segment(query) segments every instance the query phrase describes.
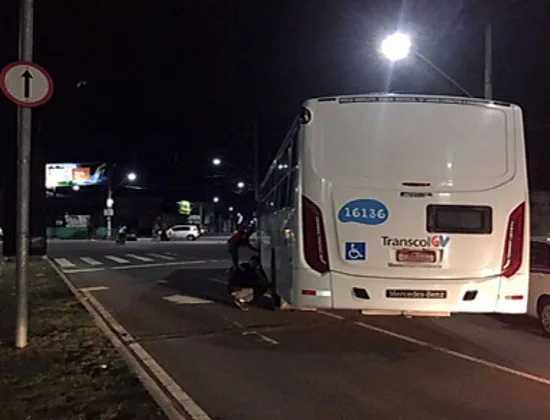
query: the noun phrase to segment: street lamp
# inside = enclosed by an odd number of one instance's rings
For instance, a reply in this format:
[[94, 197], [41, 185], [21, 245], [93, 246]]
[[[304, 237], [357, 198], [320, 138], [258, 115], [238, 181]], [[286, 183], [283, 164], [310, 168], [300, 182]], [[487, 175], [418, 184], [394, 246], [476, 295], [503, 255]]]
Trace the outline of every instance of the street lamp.
[[410, 38], [406, 34], [398, 33], [394, 33], [394, 34], [387, 36], [382, 43], [380, 50], [389, 60], [393, 62], [406, 58], [409, 54], [412, 44]]
[[241, 181], [237, 183], [237, 188], [242, 189], [245, 187], [245, 183]]
[[229, 212], [233, 212], [234, 211], [234, 207], [232, 206], [231, 206], [228, 208]]
[[397, 32], [386, 37], [382, 42], [380, 50], [383, 55], [392, 62], [398, 61], [407, 57], [411, 50], [418, 57], [431, 67], [468, 97], [474, 97], [457, 82], [416, 49], [412, 44], [409, 35]]
[[114, 215], [113, 207], [114, 205], [113, 192], [117, 189], [123, 184], [127, 181], [134, 182], [137, 178], [137, 174], [134, 172], [130, 172], [112, 189], [111, 177], [108, 178], [108, 193], [106, 203], [106, 209], [104, 213], [106, 217], [107, 223], [107, 238], [110, 239], [112, 238], [112, 219]]
[[215, 166], [217, 166], [221, 165], [222, 162], [221, 159], [217, 158], [215, 158], [212, 160], [212, 164]]
[[220, 197], [215, 196], [214, 198], [213, 196], [213, 201], [214, 203], [218, 203], [220, 199], [218, 198]]

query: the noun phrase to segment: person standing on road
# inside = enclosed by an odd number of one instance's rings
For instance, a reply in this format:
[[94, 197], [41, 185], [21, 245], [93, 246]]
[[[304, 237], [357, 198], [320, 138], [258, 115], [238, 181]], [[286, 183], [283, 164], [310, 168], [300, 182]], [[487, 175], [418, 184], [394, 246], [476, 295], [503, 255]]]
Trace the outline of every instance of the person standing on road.
[[255, 252], [258, 252], [258, 249], [252, 246], [250, 242], [250, 237], [254, 231], [254, 229], [246, 227], [240, 227], [228, 240], [228, 251], [231, 257], [232, 263], [232, 269], [236, 271], [240, 271], [239, 260], [239, 247], [246, 247], [250, 249]]

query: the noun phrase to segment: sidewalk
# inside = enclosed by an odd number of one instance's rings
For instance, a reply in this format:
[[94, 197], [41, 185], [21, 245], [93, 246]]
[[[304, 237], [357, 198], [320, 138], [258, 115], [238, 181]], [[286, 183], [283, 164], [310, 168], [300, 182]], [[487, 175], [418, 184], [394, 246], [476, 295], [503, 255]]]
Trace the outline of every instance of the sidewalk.
[[0, 278], [0, 387], [0, 418], [13, 420], [34, 418], [55, 419], [79, 419], [83, 418], [106, 419], [118, 418], [139, 419], [162, 419], [166, 418], [135, 376], [129, 370], [121, 356], [97, 327], [89, 315], [46, 261], [30, 262], [29, 285], [29, 346], [21, 351], [13, 346], [15, 309], [14, 264], [1, 265]]

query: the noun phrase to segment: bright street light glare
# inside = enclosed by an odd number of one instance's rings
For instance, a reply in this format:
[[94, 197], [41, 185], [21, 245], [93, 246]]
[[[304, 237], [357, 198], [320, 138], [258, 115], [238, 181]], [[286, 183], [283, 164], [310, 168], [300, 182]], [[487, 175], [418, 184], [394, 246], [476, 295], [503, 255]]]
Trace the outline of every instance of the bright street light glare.
[[221, 159], [217, 158], [215, 158], [212, 160], [212, 164], [215, 166], [219, 166], [221, 163]]
[[114, 200], [112, 198], [108, 198], [106, 201], [107, 208], [112, 208], [114, 204]]
[[237, 185], [237, 186], [239, 189], [243, 189], [245, 187], [245, 183], [241, 181], [242, 182], [238, 182]]
[[228, 208], [229, 212], [233, 212], [234, 211], [234, 207], [231, 206]]
[[218, 203], [219, 201], [219, 197], [213, 197], [213, 201], [214, 203]]
[[79, 185], [75, 185], [71, 188], [75, 191], [79, 191], [80, 190], [80, 186]]
[[397, 61], [407, 57], [410, 51], [412, 44], [410, 39], [407, 35], [400, 33], [395, 33], [385, 38], [381, 45], [380, 51], [381, 51], [383, 55], [391, 61]]
[[133, 172], [132, 172], [127, 175], [127, 179], [130, 181], [135, 181], [137, 179], [137, 175]]

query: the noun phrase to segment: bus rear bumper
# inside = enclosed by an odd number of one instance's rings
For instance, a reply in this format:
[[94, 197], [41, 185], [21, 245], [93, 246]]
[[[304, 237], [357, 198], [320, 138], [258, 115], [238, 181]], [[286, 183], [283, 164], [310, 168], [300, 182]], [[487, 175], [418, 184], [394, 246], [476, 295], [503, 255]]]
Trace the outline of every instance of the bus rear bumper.
[[510, 280], [497, 276], [484, 278], [443, 280], [433, 279], [411, 279], [362, 277], [333, 272], [322, 275], [306, 270], [300, 270], [299, 281], [295, 286], [292, 294], [293, 306], [297, 308], [318, 308], [360, 310], [366, 314], [379, 312], [398, 313], [484, 313], [525, 314], [527, 309], [527, 293], [511, 293], [500, 286], [504, 284], [509, 284]]

